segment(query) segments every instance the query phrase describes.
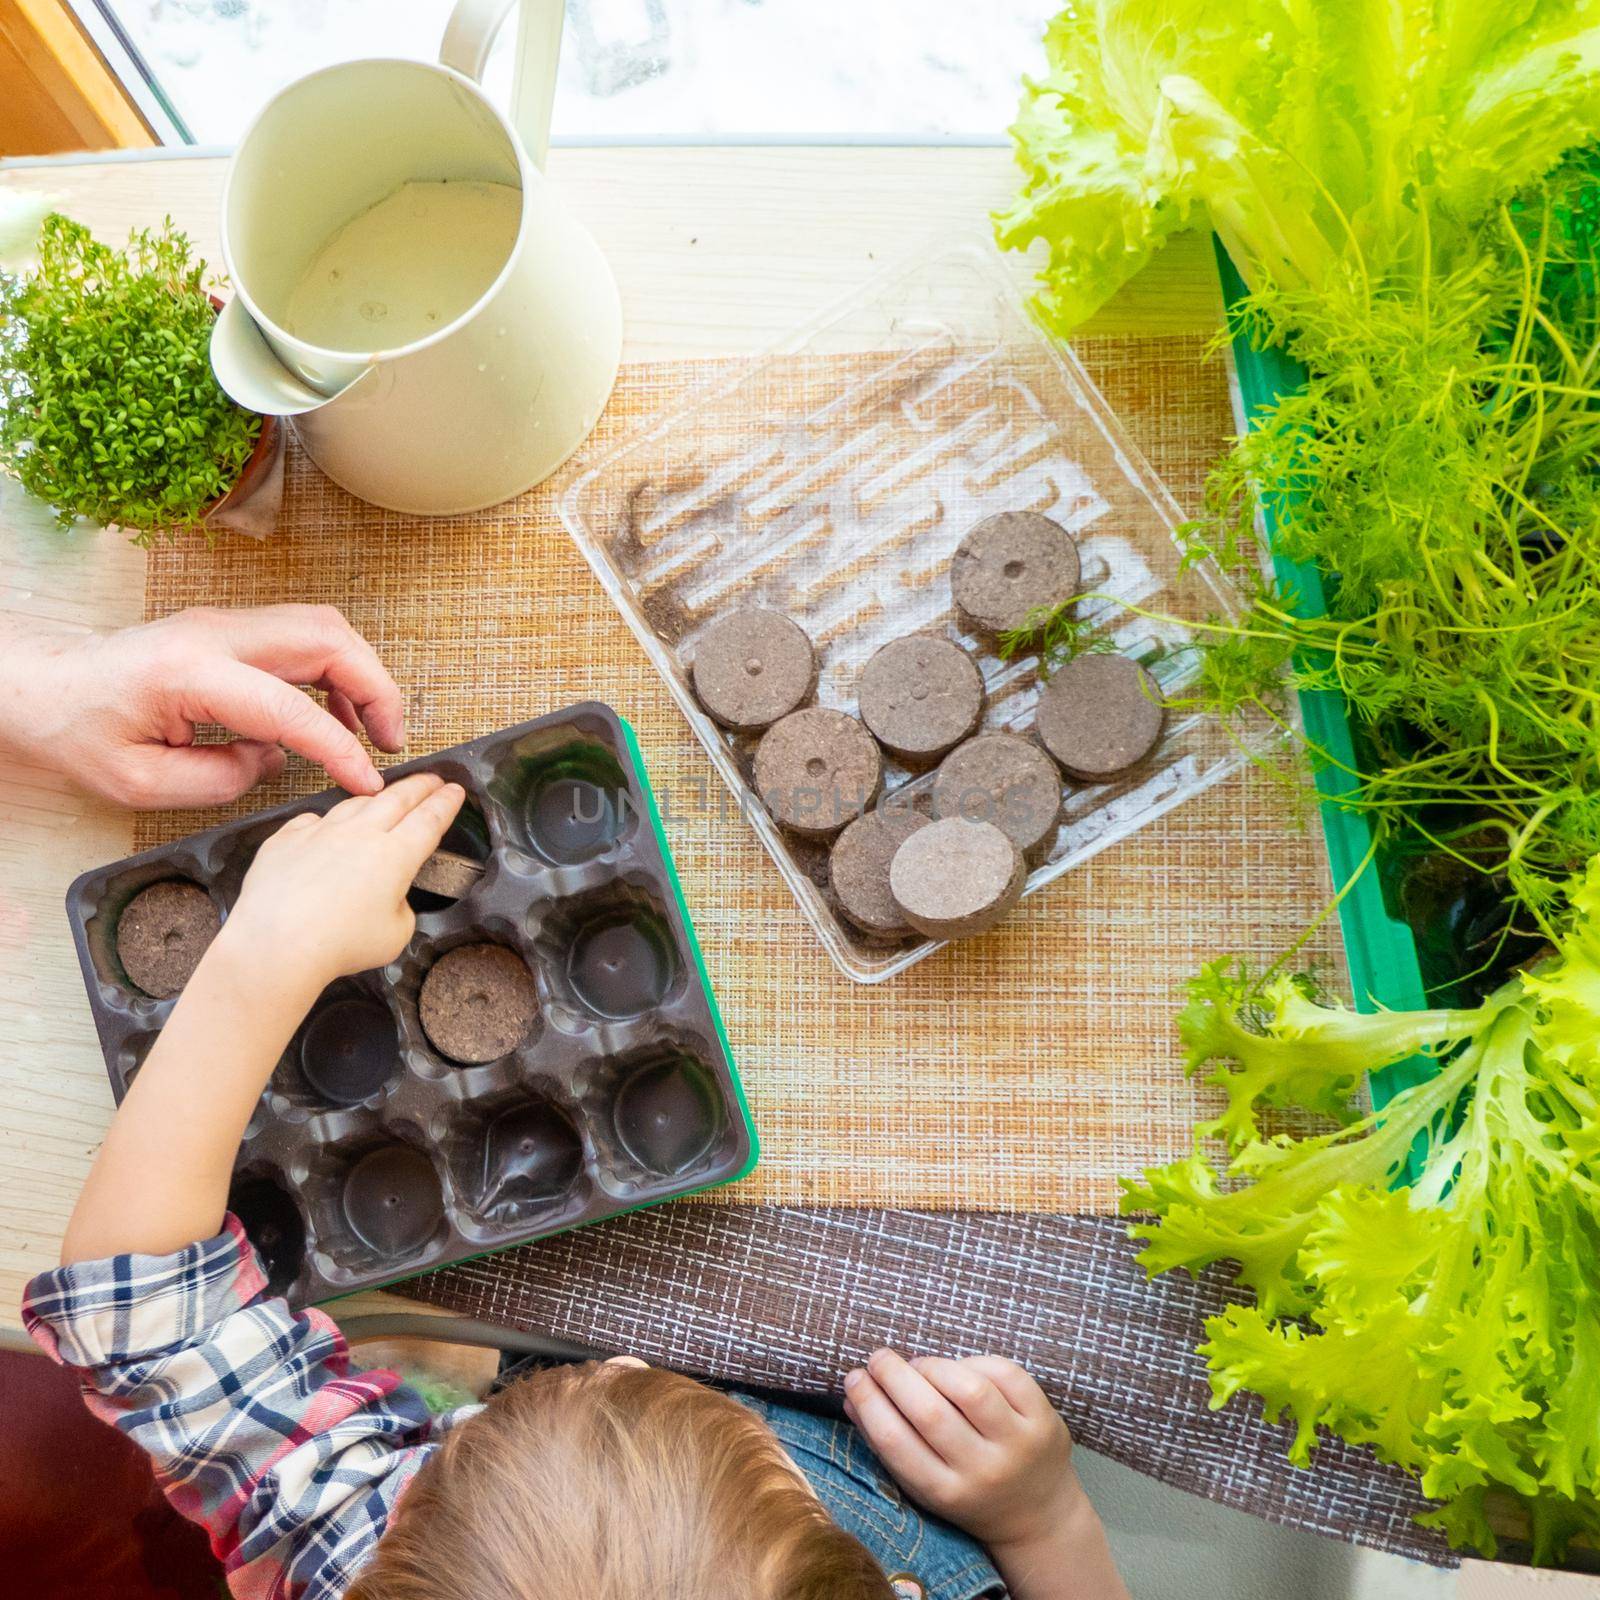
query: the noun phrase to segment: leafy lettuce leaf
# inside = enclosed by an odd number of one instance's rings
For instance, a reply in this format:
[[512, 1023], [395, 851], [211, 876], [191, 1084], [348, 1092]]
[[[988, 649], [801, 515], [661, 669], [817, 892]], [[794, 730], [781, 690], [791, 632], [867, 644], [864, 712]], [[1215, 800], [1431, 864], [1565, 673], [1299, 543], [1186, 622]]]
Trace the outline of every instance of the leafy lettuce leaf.
[[[1247, 1390], [1295, 1426], [1290, 1458], [1304, 1467], [1325, 1429], [1411, 1471], [1438, 1508], [1428, 1516], [1456, 1544], [1494, 1553], [1490, 1503], [1509, 1498], [1525, 1508], [1537, 1561], [1557, 1560], [1575, 1534], [1600, 1535], [1600, 859], [1573, 888], [1574, 918], [1553, 957], [1470, 1010], [1368, 1015], [1314, 1003], [1302, 986], [1279, 982], [1253, 992], [1237, 967], [1214, 967], [1198, 979], [1182, 1024], [1192, 1063], [1223, 1091], [1228, 1109], [1204, 1129], [1194, 1155], [1125, 1185], [1125, 1210], [1147, 1215], [1132, 1228], [1151, 1274], [1230, 1260], [1254, 1299], [1209, 1320], [1203, 1346], [1216, 1406]], [[1355, 1103], [1361, 1076], [1422, 1048], [1441, 1056], [1438, 1075], [1398, 1094], [1376, 1114]], [[1258, 1115], [1266, 1107], [1295, 1107], [1335, 1119], [1326, 1131], [1271, 1133]], [[1226, 1155], [1204, 1140], [1212, 1132], [1228, 1138]]]
[[1600, 0], [1318, 0], [1239, 0], [1223, 7], [1197, 0], [1080, 0], [1047, 25], [1045, 74], [1028, 79], [1012, 134], [1024, 182], [1017, 200], [994, 218], [1005, 248], [1045, 247], [1036, 305], [1046, 326], [1064, 334], [1090, 314], [1148, 261], [1174, 232], [1209, 222], [1254, 287], [1322, 288], [1334, 272], [1354, 267], [1370, 280], [1423, 271], [1448, 249], [1450, 229], [1466, 229], [1499, 200], [1548, 171], [1565, 152], [1600, 136]]

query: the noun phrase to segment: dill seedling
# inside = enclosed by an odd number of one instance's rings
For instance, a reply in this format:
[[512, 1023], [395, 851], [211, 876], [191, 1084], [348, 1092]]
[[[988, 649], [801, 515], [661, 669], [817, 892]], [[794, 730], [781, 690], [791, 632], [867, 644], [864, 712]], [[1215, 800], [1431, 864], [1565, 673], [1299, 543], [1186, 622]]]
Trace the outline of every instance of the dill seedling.
[[[1335, 803], [1371, 816], [1386, 839], [1448, 856], [1509, 884], [1511, 899], [1549, 935], [1563, 922], [1565, 882], [1600, 846], [1600, 488], [1593, 464], [1600, 449], [1600, 312], [1596, 244], [1600, 203], [1590, 158], [1572, 162], [1476, 226], [1435, 241], [1416, 274], [1373, 284], [1355, 259], [1316, 292], [1263, 287], [1246, 297], [1240, 312], [1254, 341], [1282, 345], [1308, 370], [1306, 385], [1264, 410], [1209, 474], [1205, 515], [1181, 531], [1188, 559], [1213, 558], [1228, 568], [1249, 599], [1238, 620], [1214, 618], [1202, 628], [1198, 674], [1182, 704], [1233, 719], [1248, 711], [1275, 717], [1284, 674], [1299, 688], [1337, 690], [1346, 700], [1364, 756], [1352, 790]], [[1327, 615], [1307, 616], [1261, 572], [1254, 532], [1263, 497], [1271, 497], [1280, 554], [1316, 565], [1326, 580]], [[1047, 664], [1082, 649], [1081, 627], [1064, 611], [1028, 636]]]

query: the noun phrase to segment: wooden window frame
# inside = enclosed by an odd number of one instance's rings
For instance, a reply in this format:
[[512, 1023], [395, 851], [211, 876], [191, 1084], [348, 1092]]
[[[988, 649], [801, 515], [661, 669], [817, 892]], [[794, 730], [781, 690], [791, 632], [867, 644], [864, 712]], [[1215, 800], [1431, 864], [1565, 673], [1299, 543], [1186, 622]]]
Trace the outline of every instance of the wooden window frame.
[[0, 0], [0, 157], [156, 146], [160, 140], [64, 0]]

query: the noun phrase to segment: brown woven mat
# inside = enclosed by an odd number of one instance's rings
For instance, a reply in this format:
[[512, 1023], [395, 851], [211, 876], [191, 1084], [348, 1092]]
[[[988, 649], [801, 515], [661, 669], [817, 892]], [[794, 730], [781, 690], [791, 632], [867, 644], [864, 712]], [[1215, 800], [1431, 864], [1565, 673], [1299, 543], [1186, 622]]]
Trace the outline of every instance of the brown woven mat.
[[1411, 1521], [1423, 1502], [1409, 1479], [1338, 1441], [1322, 1448], [1311, 1471], [1297, 1471], [1283, 1458], [1289, 1430], [1262, 1423], [1257, 1405], [1238, 1402], [1211, 1413], [1201, 1364], [1193, 1352], [1202, 1319], [1225, 1303], [1220, 1277], [1145, 1279], [1120, 1223], [1102, 1218], [672, 1205], [456, 1267], [402, 1286], [402, 1292], [466, 1315], [543, 1331], [701, 1375], [802, 1392], [835, 1391], [842, 1373], [880, 1343], [917, 1353], [1004, 1352], [1022, 1361], [1051, 1394], [1082, 1443], [1174, 1485], [1281, 1523], [1443, 1563], [1453, 1561], [1442, 1541]]
[[[657, 789], [672, 801], [668, 832], [764, 1145], [761, 1167], [729, 1197], [744, 1202], [981, 1208], [1051, 1213], [1110, 1211], [1118, 1176], [1185, 1150], [1203, 1092], [1184, 1081], [1170, 1024], [1180, 983], [1207, 957], [1229, 950], [1276, 955], [1328, 901], [1323, 852], [1267, 777], [1251, 771], [1222, 784], [1028, 900], [998, 933], [937, 955], [878, 989], [855, 986], [832, 967], [771, 863], [722, 796], [710, 764], [554, 515], [548, 489], [472, 517], [421, 521], [367, 507], [336, 488], [292, 451], [281, 532], [263, 545], [232, 537], [209, 549], [192, 541], [157, 550], [149, 566], [147, 613], [155, 616], [192, 603], [237, 606], [293, 600], [337, 603], [378, 647], [409, 694], [411, 753], [426, 752], [585, 697], [605, 698], [635, 723]], [[1181, 504], [1196, 505], [1204, 469], [1230, 425], [1224, 374], [1192, 338], [1086, 342], [1080, 354]], [[627, 369], [589, 451], [600, 451], [715, 370], [705, 363]], [[191, 814], [141, 820], [140, 844], [167, 840], [204, 822]], [[297, 762], [262, 803], [317, 787], [319, 775]]]

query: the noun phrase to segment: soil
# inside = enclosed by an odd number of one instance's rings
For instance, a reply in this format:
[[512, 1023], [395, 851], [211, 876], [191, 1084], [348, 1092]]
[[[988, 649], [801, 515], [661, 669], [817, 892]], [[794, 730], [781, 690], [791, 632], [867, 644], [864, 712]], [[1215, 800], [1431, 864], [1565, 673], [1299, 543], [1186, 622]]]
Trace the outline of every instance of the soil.
[[886, 643], [865, 663], [858, 688], [858, 703], [862, 721], [885, 747], [911, 765], [930, 763], [971, 734], [978, 725], [986, 697], [981, 673], [965, 651], [947, 639], [924, 635], [913, 635]]
[[892, 895], [907, 923], [929, 937], [943, 939], [967, 938], [991, 928], [1009, 912], [1020, 897], [1027, 872], [1022, 856], [1010, 838], [994, 824], [955, 817], [942, 819], [916, 831], [898, 848], [889, 868]]
[[727, 614], [712, 624], [698, 642], [692, 666], [694, 691], [709, 714], [724, 726], [741, 731], [762, 730], [805, 704], [811, 697], [817, 678], [817, 659], [810, 639], [794, 621], [775, 611], [753, 608]]
[[856, 819], [841, 833], [830, 854], [830, 877], [834, 895], [845, 918], [865, 932], [888, 937], [908, 933], [911, 929], [893, 898], [889, 878], [890, 864], [898, 848], [917, 830], [929, 825], [929, 819], [914, 810], [883, 806]]
[[1015, 511], [994, 515], [976, 525], [953, 554], [950, 571], [953, 600], [965, 624], [974, 631], [994, 636], [1025, 627], [1034, 611], [1057, 608], [1079, 594], [1081, 562], [1075, 541], [1059, 524], [1037, 512]]
[[1084, 654], [1063, 665], [1047, 682], [1037, 703], [1035, 727], [1040, 741], [1067, 774], [1084, 782], [1102, 782], [1122, 775], [1142, 763], [1158, 745], [1165, 723], [1165, 707], [1158, 686], [1145, 669], [1128, 657], [1109, 654]]
[[1025, 856], [1037, 851], [1053, 837], [1060, 815], [1062, 792], [1061, 776], [1054, 762], [1037, 744], [1016, 734], [996, 731], [970, 739], [951, 752], [940, 765], [933, 783], [932, 808], [935, 818], [958, 817], [991, 822], [1003, 830]]
[[754, 758], [754, 782], [757, 793], [779, 824], [805, 836], [826, 837], [834, 834], [868, 808], [876, 797], [882, 780], [882, 757], [873, 737], [859, 720], [837, 710], [811, 706], [783, 718], [764, 734]]
[[167, 999], [182, 991], [221, 926], [220, 911], [207, 893], [191, 881], [173, 879], [155, 883], [134, 896], [118, 917], [115, 940], [118, 959], [129, 980], [144, 993], [156, 999]]
[[520, 957], [502, 944], [480, 943], [455, 948], [439, 958], [424, 977], [419, 998], [420, 1019], [427, 1037], [441, 1054], [461, 1064], [482, 1064], [500, 1059], [526, 1040], [539, 1013], [534, 977]]

